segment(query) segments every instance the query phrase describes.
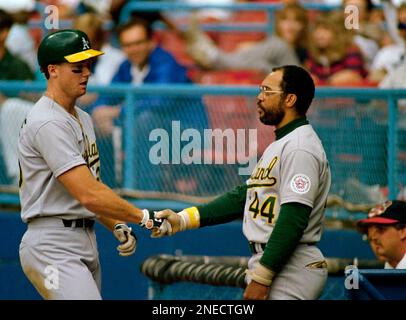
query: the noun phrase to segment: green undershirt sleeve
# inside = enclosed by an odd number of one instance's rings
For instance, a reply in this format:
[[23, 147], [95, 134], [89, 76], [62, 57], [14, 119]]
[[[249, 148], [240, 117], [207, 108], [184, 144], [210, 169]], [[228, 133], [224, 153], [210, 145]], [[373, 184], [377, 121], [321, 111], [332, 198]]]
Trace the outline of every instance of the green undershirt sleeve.
[[308, 224], [310, 215], [312, 208], [306, 205], [299, 203], [287, 203], [282, 205], [277, 221], [265, 248], [264, 253], [260, 261], [261, 264], [275, 272], [279, 272], [285, 264], [297, 246]]
[[234, 189], [206, 204], [198, 206], [197, 207], [199, 211], [200, 219], [200, 227], [208, 226], [213, 225], [229, 222], [243, 216], [246, 198], [247, 186], [248, 185], [244, 184], [234, 188]]

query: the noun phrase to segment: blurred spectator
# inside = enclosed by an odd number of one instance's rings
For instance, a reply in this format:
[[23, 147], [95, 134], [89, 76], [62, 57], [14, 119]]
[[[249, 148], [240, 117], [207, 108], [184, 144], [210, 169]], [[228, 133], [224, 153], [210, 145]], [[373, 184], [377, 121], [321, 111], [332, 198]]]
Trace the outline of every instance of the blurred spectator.
[[375, 206], [369, 213], [367, 219], [357, 221], [357, 228], [359, 232], [366, 234], [370, 243], [372, 249], [376, 256], [380, 261], [385, 262], [385, 269], [406, 269], [406, 202], [397, 200], [392, 200]]
[[120, 67], [118, 72], [113, 79], [114, 82], [130, 82], [134, 84], [149, 83], [181, 83], [190, 82], [186, 73], [186, 69], [177, 62], [170, 53], [162, 49], [158, 44], [153, 41], [151, 24], [140, 18], [135, 18], [119, 28], [118, 31], [119, 40], [122, 48], [128, 59]]
[[[137, 154], [135, 162], [137, 176], [133, 178], [135, 189], [161, 191], [169, 188], [174, 189], [174, 176], [181, 177], [182, 173], [176, 173], [178, 169], [166, 166], [153, 165], [149, 156], [151, 131], [159, 128], [169, 133], [171, 132], [172, 121], [179, 121], [182, 129], [193, 128], [201, 131], [207, 127], [207, 118], [204, 107], [199, 98], [175, 97], [169, 97], [157, 93], [153, 95], [135, 95], [134, 109], [121, 104], [123, 100], [105, 96], [100, 97], [96, 103], [92, 113], [96, 126], [96, 131], [99, 135], [107, 137], [118, 130], [120, 122], [129, 110], [135, 113], [135, 122], [132, 127], [134, 131], [134, 149]], [[135, 85], [150, 84], [191, 83], [187, 75], [186, 69], [175, 60], [173, 56], [154, 42], [151, 26], [147, 21], [139, 18], [135, 18], [118, 28], [118, 37], [122, 48], [127, 58], [120, 66], [118, 71], [113, 78], [112, 83], [126, 83]], [[113, 153], [117, 154], [121, 148], [116, 143]], [[178, 168], [183, 172], [184, 168]]]
[[54, 5], [58, 7], [58, 13], [60, 19], [68, 19], [73, 18], [78, 15], [86, 13], [94, 13], [98, 15], [102, 18], [110, 19], [112, 14], [121, 9], [122, 7], [128, 0], [40, 0], [41, 3], [45, 5]]
[[30, 30], [27, 24], [35, 7], [35, 0], [16, 0], [12, 1], [8, 0], [0, 0], [0, 10], [3, 10], [9, 14], [13, 18], [14, 23], [8, 35], [6, 45], [9, 51], [20, 58], [28, 64], [34, 74], [37, 68], [36, 61], [36, 49], [35, 42], [30, 32]]
[[[94, 85], [105, 85], [110, 84], [114, 75], [118, 70], [121, 63], [125, 60], [125, 56], [122, 51], [110, 45], [107, 39], [107, 33], [103, 28], [103, 19], [95, 13], [85, 13], [74, 19], [72, 27], [86, 33], [94, 49], [105, 53], [95, 58], [92, 67], [92, 73], [89, 79], [89, 84]], [[97, 99], [97, 94], [93, 93], [87, 93], [87, 94], [79, 98], [77, 102], [82, 107], [87, 107]]]
[[23, 61], [19, 58], [11, 54], [6, 45], [6, 41], [10, 31], [13, 21], [10, 15], [1, 10], [0, 11], [0, 80], [32, 80], [34, 77], [33, 73], [28, 65]]
[[113, 5], [116, 6], [120, 7], [126, 3], [128, 1], [124, 0], [81, 0], [79, 5], [78, 6], [81, 12], [90, 12], [95, 13], [100, 16], [104, 18], [110, 18], [111, 14], [111, 9]]
[[119, 25], [119, 20], [122, 9], [128, 1], [129, 0], [112, 0], [112, 2], [110, 6], [110, 12], [111, 18], [117, 26], [118, 23]]
[[284, 65], [296, 65], [300, 64], [299, 60], [296, 55], [294, 50], [283, 40], [278, 35], [272, 35], [252, 46], [242, 48], [233, 52], [225, 52], [218, 48], [210, 37], [201, 31], [198, 26], [198, 22], [196, 16], [192, 16], [191, 27], [185, 33], [185, 37], [187, 45], [187, 51], [196, 62], [203, 67], [209, 69], [249, 69], [262, 71], [265, 74], [271, 72], [273, 67]]
[[351, 34], [347, 32], [344, 26], [343, 16], [337, 12], [322, 13], [317, 19], [314, 25], [309, 46], [309, 56], [306, 65], [314, 78], [321, 85], [333, 85], [331, 86], [362, 84], [368, 72], [364, 67], [364, 61], [359, 49], [353, 42]]
[[382, 37], [383, 33], [382, 27], [380, 24], [384, 21], [377, 20], [379, 21], [374, 21], [371, 17], [375, 9], [372, 0], [344, 0], [343, 3], [344, 9], [348, 6], [355, 6], [358, 10], [358, 17], [359, 26], [355, 30], [358, 34], [370, 39], [374, 40], [375, 42], [379, 43]]
[[[119, 24], [120, 15], [123, 8], [131, 0], [41, 0], [45, 4], [51, 4], [56, 5], [61, 12], [61, 19], [75, 18], [73, 17], [87, 13], [93, 13], [97, 15], [101, 18], [111, 20], [115, 26]], [[158, 12], [154, 11], [140, 11], [136, 10], [131, 14], [141, 17], [151, 23], [157, 20], [161, 20], [169, 25], [169, 27], [174, 26]]]
[[96, 85], [105, 85], [110, 83], [113, 77], [118, 70], [119, 66], [125, 61], [125, 54], [120, 50], [110, 45], [107, 38], [107, 33], [103, 27], [104, 20], [95, 13], [86, 13], [79, 16], [73, 21], [72, 27], [86, 33], [94, 49], [104, 52], [106, 54], [97, 57], [92, 66], [93, 70], [90, 79], [90, 84]]
[[[402, 37], [400, 35], [398, 31], [398, 7], [395, 5], [394, 0], [382, 0], [381, 2], [383, 10], [386, 26], [386, 28], [393, 42], [399, 44], [403, 43]], [[397, 5], [400, 6], [400, 4]]]
[[[388, 71], [382, 72], [383, 78], [379, 83], [379, 88], [390, 89], [406, 89], [406, 59], [402, 58], [398, 65], [394, 68], [390, 68]], [[397, 103], [399, 115], [397, 124], [399, 131], [398, 133], [400, 141], [406, 141], [406, 118], [402, 115], [406, 115], [406, 99], [398, 99]], [[406, 181], [406, 171], [401, 171], [400, 177], [400, 181]], [[403, 191], [406, 199], [406, 187]], [[400, 151], [405, 151], [403, 147]]]
[[[155, 23], [159, 21], [163, 22], [169, 30], [173, 31], [176, 34], [180, 34], [180, 31], [174, 23], [173, 23], [171, 18], [167, 18], [171, 15], [171, 12], [165, 12], [165, 14], [158, 11], [154, 11], [148, 10], [145, 11], [136, 9], [138, 10], [131, 11], [130, 19], [135, 18], [139, 18], [147, 21], [151, 26]], [[112, 12], [112, 17], [116, 24], [122, 24], [128, 21], [119, 21], [120, 16], [119, 16], [121, 12], [128, 0], [124, 0], [125, 4], [124, 2], [120, 7], [117, 3], [116, 7], [116, 11], [115, 16]], [[158, 2], [161, 0], [145, 0], [151, 2]], [[121, 0], [115, 0], [118, 2]]]
[[[343, 3], [344, 8], [351, 6], [355, 6], [358, 10], [358, 24], [357, 28], [351, 29], [354, 33], [354, 42], [360, 49], [362, 53], [367, 66], [370, 66], [373, 60], [379, 49], [379, 45], [383, 37], [383, 28], [380, 21], [373, 22], [370, 20], [371, 14], [374, 8], [371, 0], [344, 0]], [[354, 14], [350, 10], [350, 14]]]
[[[201, 9], [197, 11], [197, 15], [199, 19], [200, 20], [213, 21], [217, 21], [226, 20], [230, 18], [232, 14], [232, 11], [225, 9], [207, 8], [205, 9]], [[238, 2], [238, 0], [205, 0], [204, 3], [208, 5], [214, 4], [215, 5], [231, 5], [234, 3]], [[202, 0], [183, 0], [181, 1], [187, 4], [194, 5], [202, 4]]]
[[380, 89], [381, 88], [402, 88], [406, 89], [406, 61], [396, 68], [389, 71], [384, 78], [379, 84]]
[[[118, 28], [118, 35], [121, 46], [127, 58], [119, 67], [117, 72], [112, 79], [112, 83], [131, 83], [135, 85], [139, 85], [143, 83], [186, 83], [190, 82], [186, 72], [186, 68], [177, 63], [171, 54], [164, 50], [153, 41], [151, 25], [145, 20], [139, 18], [135, 18]], [[119, 116], [120, 112], [120, 108], [111, 105], [112, 100], [103, 98], [97, 102], [93, 115], [96, 125], [102, 134], [110, 134], [113, 127], [113, 120]]]
[[58, 17], [60, 20], [69, 19], [73, 18], [77, 13], [76, 9], [80, 1], [81, 0], [39, 0], [39, 1], [42, 5], [47, 6], [52, 5], [57, 7], [58, 9]]
[[286, 4], [282, 9], [276, 11], [276, 20], [275, 24], [276, 30], [276, 34], [295, 50], [298, 60], [303, 64], [307, 57], [308, 53], [307, 47], [308, 39], [308, 19], [307, 10], [303, 6], [298, 3]]
[[[18, 174], [17, 147], [17, 142], [19, 129], [25, 118], [26, 114], [33, 104], [19, 98], [8, 98], [0, 92], [0, 135], [8, 176], [12, 182], [16, 183]], [[13, 22], [11, 16], [0, 9], [0, 80], [31, 80], [35, 77], [28, 65], [23, 61], [10, 53], [6, 47], [5, 43]]]
[[[406, 55], [405, 44], [406, 46], [406, 2], [400, 5], [397, 11], [397, 19], [393, 19], [397, 22], [397, 35], [395, 40], [395, 44], [388, 46], [384, 47], [380, 50], [378, 52], [372, 64], [371, 69], [372, 73], [370, 77], [376, 81], [380, 81], [389, 73], [396, 70], [401, 65], [406, 61], [405, 57]], [[388, 22], [388, 27], [391, 23], [393, 22]]]

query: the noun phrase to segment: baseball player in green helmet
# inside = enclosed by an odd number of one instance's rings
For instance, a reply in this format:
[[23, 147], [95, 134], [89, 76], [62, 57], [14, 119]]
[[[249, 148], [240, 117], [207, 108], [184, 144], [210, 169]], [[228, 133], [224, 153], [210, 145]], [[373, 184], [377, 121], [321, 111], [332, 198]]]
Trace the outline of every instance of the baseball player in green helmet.
[[156, 217], [165, 219], [160, 228], [153, 231], [152, 236], [172, 235], [180, 231], [229, 222], [237, 218], [243, 218], [243, 232], [248, 241], [252, 256], [249, 260], [247, 274], [247, 287], [244, 293], [244, 299], [284, 299], [317, 299], [321, 294], [327, 279], [327, 268], [325, 260], [316, 243], [320, 240], [325, 207], [331, 182], [330, 170], [324, 149], [320, 140], [306, 118], [307, 111], [313, 99], [315, 90], [314, 82], [308, 72], [301, 67], [289, 65], [276, 68], [265, 78], [260, 86], [257, 98], [257, 109], [261, 122], [275, 127], [276, 140], [268, 146], [246, 183], [204, 205], [188, 208], [178, 213], [166, 210], [157, 213]]
[[46, 91], [29, 113], [20, 131], [18, 146], [18, 154], [20, 170], [20, 184], [21, 218], [28, 225], [20, 245], [20, 258], [23, 271], [44, 299], [101, 299], [100, 288], [100, 267], [95, 234], [93, 226], [96, 218], [108, 228], [121, 243], [117, 248], [120, 255], [127, 256], [133, 254], [136, 248], [136, 237], [126, 222], [136, 223], [143, 227], [151, 228], [160, 224], [147, 209], [140, 210], [118, 196], [109, 188], [100, 181], [100, 168], [99, 155], [91, 117], [75, 105], [76, 99], [86, 93], [92, 60], [103, 53], [92, 48], [86, 34], [77, 30], [60, 30], [45, 37], [38, 48], [38, 62], [47, 79], [47, 87]]

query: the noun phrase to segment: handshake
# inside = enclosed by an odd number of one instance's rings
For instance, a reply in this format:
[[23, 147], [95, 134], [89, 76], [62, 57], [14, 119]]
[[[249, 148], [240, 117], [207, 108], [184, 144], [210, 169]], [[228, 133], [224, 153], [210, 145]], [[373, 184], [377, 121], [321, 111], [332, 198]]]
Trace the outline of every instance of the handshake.
[[[164, 209], [166, 210], [152, 212], [144, 209], [144, 219], [141, 221], [140, 226], [152, 230], [151, 237], [154, 238], [159, 238], [165, 236], [171, 236], [181, 231], [188, 229], [198, 228], [200, 224], [200, 218], [198, 210], [196, 207], [191, 207], [183, 210], [177, 213], [169, 209]], [[148, 212], [148, 217], [146, 213], [146, 212]]]
[[188, 229], [198, 228], [200, 224], [200, 219], [198, 211], [196, 207], [191, 207], [193, 208], [188, 208], [182, 211], [177, 213], [169, 209], [166, 209], [162, 211], [155, 212], [155, 218], [161, 220], [161, 224], [158, 228], [153, 228], [151, 236], [153, 238], [159, 238], [165, 236], [171, 236], [181, 231]]
[[[139, 225], [144, 228], [148, 229], [152, 231], [151, 236], [153, 238], [159, 238], [165, 236], [171, 236], [181, 231], [188, 229], [198, 228], [200, 224], [200, 218], [198, 210], [196, 207], [191, 207], [177, 213], [169, 209], [166, 209], [162, 211], [153, 212], [146, 209], [143, 210], [143, 217]], [[121, 256], [128, 256], [133, 254], [136, 250], [137, 238], [132, 229], [132, 228], [123, 223], [120, 223], [115, 225], [113, 233], [117, 240], [121, 243], [117, 248]]]

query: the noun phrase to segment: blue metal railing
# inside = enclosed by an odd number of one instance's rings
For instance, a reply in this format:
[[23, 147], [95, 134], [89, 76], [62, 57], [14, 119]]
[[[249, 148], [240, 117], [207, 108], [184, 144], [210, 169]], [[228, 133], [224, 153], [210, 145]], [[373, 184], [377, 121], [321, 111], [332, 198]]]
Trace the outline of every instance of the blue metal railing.
[[[220, 23], [202, 24], [201, 29], [207, 31], [227, 31], [252, 32], [259, 31], [272, 33], [274, 20], [273, 17], [275, 11], [284, 6], [280, 3], [247, 3], [225, 4], [191, 4], [167, 1], [130, 1], [125, 5], [121, 11], [119, 20], [121, 23], [128, 21], [132, 13], [138, 11], [146, 11], [155, 12], [153, 11], [168, 12], [191, 11], [209, 9], [218, 9], [232, 12], [239, 11], [263, 11], [267, 13], [267, 23], [233, 23], [232, 25], [224, 23]], [[40, 20], [34, 20], [29, 22], [30, 28], [41, 28], [44, 35], [48, 32], [45, 23], [47, 16], [45, 12], [46, 6], [37, 2], [35, 9], [41, 16]], [[317, 3], [304, 3], [303, 7], [309, 10], [327, 11], [339, 8], [341, 6]], [[72, 20], [61, 20], [59, 22], [59, 28], [67, 28], [71, 26]], [[106, 21], [104, 28], [110, 31], [113, 27], [112, 21]], [[163, 23], [157, 22], [154, 26], [155, 29], [162, 29], [166, 27]], [[185, 27], [179, 26], [180, 30]]]
[[[274, 30], [274, 12], [284, 6], [280, 3], [246, 3], [224, 4], [190, 4], [177, 2], [163, 1], [150, 2], [148, 1], [131, 1], [124, 6], [120, 14], [119, 22], [125, 22], [129, 20], [133, 12], [140, 11], [152, 11], [167, 12], [192, 11], [208, 9], [218, 9], [232, 12], [237, 11], [264, 11], [267, 15], [267, 23], [261, 25], [256, 23], [248, 24], [242, 24], [228, 25], [220, 23], [214, 23], [209, 25], [205, 24], [201, 25], [202, 30], [211, 31], [211, 30], [222, 31], [264, 31], [270, 33]], [[312, 10], [327, 11], [339, 8], [339, 6], [314, 3], [304, 3], [303, 6], [307, 9]]]
[[406, 271], [399, 269], [355, 269], [356, 275], [351, 278], [355, 280], [358, 277], [358, 287], [348, 288], [346, 294], [350, 300], [404, 300], [406, 297], [404, 288], [406, 284]]
[[[263, 11], [272, 12], [284, 6], [280, 3], [246, 3], [224, 4], [189, 4], [177, 2], [163, 1], [152, 2], [146, 1], [131, 1], [124, 6], [120, 15], [120, 21], [127, 21], [133, 11], [159, 11], [163, 12], [168, 11], [182, 11], [180, 10], [190, 11], [208, 9], [216, 9], [234, 11]], [[339, 8], [339, 6], [316, 3], [304, 3], [303, 6], [307, 9], [326, 11]]]
[[[109, 86], [89, 86], [89, 91], [102, 92], [105, 94], [113, 94], [125, 97], [125, 102], [128, 109], [123, 125], [124, 129], [124, 150], [133, 150], [135, 147], [134, 143], [133, 130], [127, 130], [133, 126], [136, 108], [134, 101], [137, 95], [162, 95], [170, 97], [179, 96], [192, 97], [206, 95], [239, 96], [248, 96], [255, 97], [259, 91], [256, 86], [217, 86], [181, 85], [145, 85], [137, 87], [125, 84], [120, 85], [116, 84]], [[397, 194], [398, 190], [396, 175], [397, 161], [397, 116], [398, 112], [397, 107], [397, 100], [401, 98], [406, 98], [406, 90], [398, 89], [354, 88], [330, 88], [324, 87], [316, 89], [316, 98], [323, 98], [383, 99], [387, 101], [388, 114], [387, 147], [388, 170], [387, 174], [389, 198], [395, 198]], [[41, 82], [0, 81], [0, 92], [5, 92], [15, 94], [23, 92], [36, 92], [45, 90], [46, 83]], [[125, 160], [124, 166], [125, 170], [123, 178], [124, 180], [124, 187], [131, 189], [135, 170], [132, 156], [128, 156]], [[126, 154], [135, 155], [133, 151]]]

